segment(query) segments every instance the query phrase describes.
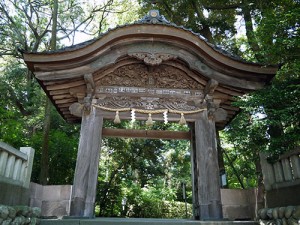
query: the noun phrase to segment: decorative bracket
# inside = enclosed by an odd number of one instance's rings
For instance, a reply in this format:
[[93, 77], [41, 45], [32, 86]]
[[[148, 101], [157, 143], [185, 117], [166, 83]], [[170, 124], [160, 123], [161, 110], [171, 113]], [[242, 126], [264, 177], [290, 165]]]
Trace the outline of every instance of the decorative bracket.
[[208, 81], [203, 93], [204, 93], [204, 98], [209, 99], [211, 99], [213, 94], [219, 83], [217, 83], [219, 82], [213, 79], [211, 79]]
[[[83, 104], [82, 104], [78, 102], [77, 103], [73, 103], [69, 108], [71, 114], [77, 116], [77, 117], [81, 117], [83, 112], [88, 115], [90, 113], [92, 105], [92, 100], [95, 94], [95, 85], [92, 74], [85, 74], [84, 76], [84, 80], [86, 84], [86, 94], [84, 98], [83, 99]], [[78, 97], [76, 93], [75, 94], [75, 89], [70, 90], [70, 91], [72, 95], [76, 95]]]
[[208, 114], [208, 118], [215, 121], [216, 122], [218, 122], [226, 120], [227, 116], [227, 111], [221, 108], [220, 107], [221, 100], [217, 99], [215, 99], [207, 102]]
[[86, 74], [85, 73], [84, 78], [86, 85], [86, 97], [84, 99], [83, 105], [83, 109], [86, 114], [89, 114], [91, 110], [92, 103], [92, 99], [94, 95], [95, 91], [95, 84], [93, 79], [93, 75], [91, 74]]
[[177, 58], [177, 56], [171, 54], [161, 53], [145, 53], [142, 52], [138, 53], [129, 53], [128, 55], [131, 57], [135, 58], [139, 60], [143, 60], [146, 65], [153, 66], [157, 66], [161, 64], [164, 61], [172, 60]]
[[86, 90], [87, 96], [85, 97], [89, 97], [91, 98], [93, 96], [95, 88], [95, 85], [92, 74], [86, 74], [85, 73], [84, 78], [86, 85], [87, 89]]
[[215, 79], [210, 79], [207, 84], [204, 90], [204, 99], [206, 100], [208, 112], [208, 118], [215, 121], [216, 122], [225, 120], [227, 116], [227, 112], [224, 109], [220, 108], [220, 106], [221, 100], [217, 99], [213, 99], [213, 94], [218, 85], [218, 81], [214, 80]]

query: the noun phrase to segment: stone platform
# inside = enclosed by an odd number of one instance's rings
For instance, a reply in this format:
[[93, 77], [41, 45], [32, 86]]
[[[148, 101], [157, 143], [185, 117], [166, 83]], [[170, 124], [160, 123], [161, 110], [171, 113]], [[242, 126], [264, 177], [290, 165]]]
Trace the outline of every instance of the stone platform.
[[81, 219], [73, 219], [70, 218], [66, 219], [44, 219], [41, 221], [41, 225], [175, 225], [231, 225], [258, 225], [258, 222], [252, 221], [199, 221], [183, 219], [152, 219], [144, 218], [140, 219], [134, 218], [109, 218]]

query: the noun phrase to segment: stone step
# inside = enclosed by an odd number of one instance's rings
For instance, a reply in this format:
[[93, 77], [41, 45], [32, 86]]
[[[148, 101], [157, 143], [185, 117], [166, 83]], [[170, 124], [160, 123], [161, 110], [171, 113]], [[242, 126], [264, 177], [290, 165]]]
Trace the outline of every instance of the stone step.
[[183, 219], [159, 219], [137, 218], [104, 218], [86, 219], [80, 218], [82, 219], [67, 218], [69, 219], [44, 219], [41, 221], [41, 225], [175, 225], [231, 225], [258, 225], [258, 222], [254, 221], [199, 221]]

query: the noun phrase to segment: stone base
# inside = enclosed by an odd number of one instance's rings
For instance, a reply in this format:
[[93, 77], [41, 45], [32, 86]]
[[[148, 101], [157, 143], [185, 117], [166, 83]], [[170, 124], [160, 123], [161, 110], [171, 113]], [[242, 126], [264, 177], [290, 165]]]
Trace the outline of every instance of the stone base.
[[300, 201], [300, 184], [297, 185], [285, 187], [279, 187], [281, 188], [271, 190], [266, 192], [266, 197], [267, 207], [270, 208], [280, 207], [284, 206], [295, 205], [299, 205]]
[[8, 179], [4, 177], [0, 177], [0, 204], [5, 205], [13, 206], [14, 205], [28, 205], [29, 203], [29, 189], [21, 186], [16, 182], [16, 184], [10, 183], [8, 183], [5, 179], [9, 180]]
[[140, 219], [134, 218], [105, 218], [85, 219], [87, 218], [77, 219], [69, 217], [68, 219], [56, 220], [45, 220], [45, 219], [41, 221], [41, 225], [120, 225], [175, 225], [229, 225], [258, 225], [258, 222], [252, 221], [197, 221], [193, 220], [175, 219], [154, 219], [144, 218]]

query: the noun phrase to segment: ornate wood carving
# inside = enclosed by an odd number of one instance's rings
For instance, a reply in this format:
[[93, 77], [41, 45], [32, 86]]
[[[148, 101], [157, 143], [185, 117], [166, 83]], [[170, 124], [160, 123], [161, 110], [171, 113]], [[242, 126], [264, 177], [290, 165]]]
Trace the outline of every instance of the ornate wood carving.
[[97, 80], [96, 86], [114, 86], [137, 87], [144, 87], [163, 88], [182, 89], [201, 90], [201, 85], [196, 81], [181, 70], [171, 66], [166, 65], [162, 65], [154, 67], [152, 71], [149, 71], [146, 65], [140, 64], [133, 64], [131, 65], [127, 65], [120, 67], [113, 72], [107, 75], [98, 81]]
[[145, 53], [141, 52], [139, 53], [129, 53], [128, 55], [137, 59], [140, 60], [144, 61], [145, 64], [151, 66], [157, 66], [161, 64], [164, 61], [172, 60], [177, 58], [177, 56], [171, 54], [159, 53]]
[[99, 100], [98, 101], [98, 105], [101, 106], [109, 108], [137, 108], [149, 110], [165, 109], [169, 109], [183, 111], [193, 111], [198, 110], [203, 107], [196, 106], [192, 103], [194, 102], [189, 102], [183, 99], [179, 98], [154, 98], [144, 97], [136, 98], [130, 97], [117, 96], [113, 97], [109, 97]]

